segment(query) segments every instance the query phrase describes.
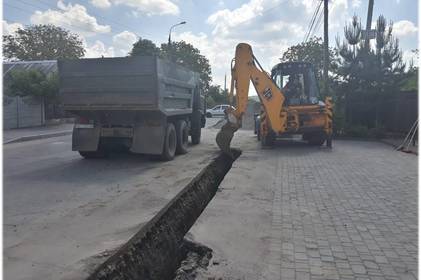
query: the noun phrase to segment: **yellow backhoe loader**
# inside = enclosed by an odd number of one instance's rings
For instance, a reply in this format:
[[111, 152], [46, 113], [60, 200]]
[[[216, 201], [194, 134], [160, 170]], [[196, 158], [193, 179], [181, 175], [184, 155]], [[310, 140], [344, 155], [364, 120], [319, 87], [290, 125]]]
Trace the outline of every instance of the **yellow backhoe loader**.
[[261, 103], [261, 112], [257, 120], [257, 134], [263, 146], [271, 146], [277, 137], [294, 134], [301, 134], [303, 139], [314, 145], [323, 145], [325, 141], [329, 148], [332, 144], [332, 101], [330, 97], [326, 97], [324, 102], [319, 100], [319, 91], [313, 67], [310, 63], [298, 62], [281, 63], [273, 67], [271, 75], [265, 72], [253, 54], [251, 46], [245, 43], [239, 43], [236, 48], [235, 57], [231, 63], [231, 85], [229, 93], [229, 98], [231, 105], [235, 96], [236, 102], [236, 108], [229, 108], [225, 111], [227, 122], [217, 134], [216, 141], [220, 149], [226, 154], [231, 155], [230, 144], [234, 134], [241, 126], [242, 118], [247, 108], [250, 80], [253, 84]]

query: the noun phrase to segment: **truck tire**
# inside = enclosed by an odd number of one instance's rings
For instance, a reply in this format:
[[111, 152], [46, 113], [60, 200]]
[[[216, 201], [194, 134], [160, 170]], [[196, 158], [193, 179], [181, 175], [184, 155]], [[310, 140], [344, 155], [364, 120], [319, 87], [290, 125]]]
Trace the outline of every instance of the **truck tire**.
[[176, 129], [177, 138], [176, 153], [179, 154], [186, 154], [188, 151], [188, 141], [189, 131], [187, 123], [185, 120], [180, 120], [176, 122], [175, 130]]
[[174, 158], [176, 150], [177, 144], [177, 139], [176, 130], [173, 123], [168, 123], [166, 128], [166, 132], [164, 138], [164, 145], [162, 153], [160, 156], [161, 160], [168, 161], [172, 160]]
[[192, 144], [196, 145], [200, 143], [201, 135], [201, 120], [202, 116], [200, 111], [195, 111], [192, 113], [191, 122], [191, 130], [190, 132]]

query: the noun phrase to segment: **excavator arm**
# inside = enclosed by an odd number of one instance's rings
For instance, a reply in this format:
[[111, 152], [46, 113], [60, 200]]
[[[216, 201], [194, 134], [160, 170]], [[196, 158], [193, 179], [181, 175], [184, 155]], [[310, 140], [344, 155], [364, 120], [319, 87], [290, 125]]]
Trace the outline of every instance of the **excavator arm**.
[[242, 117], [247, 109], [248, 97], [250, 82], [251, 81], [257, 93], [265, 111], [271, 130], [278, 133], [282, 133], [286, 129], [287, 113], [282, 111], [285, 98], [284, 95], [271, 78], [269, 74], [264, 71], [257, 60], [254, 56], [250, 45], [243, 43], [239, 43], [236, 48], [234, 64], [231, 68], [231, 86], [229, 94], [231, 103], [234, 96], [236, 100], [236, 109], [230, 108], [226, 110], [227, 122], [221, 129], [216, 138], [216, 141], [220, 149], [226, 154], [231, 155], [231, 151], [230, 144], [234, 134], [241, 126]]

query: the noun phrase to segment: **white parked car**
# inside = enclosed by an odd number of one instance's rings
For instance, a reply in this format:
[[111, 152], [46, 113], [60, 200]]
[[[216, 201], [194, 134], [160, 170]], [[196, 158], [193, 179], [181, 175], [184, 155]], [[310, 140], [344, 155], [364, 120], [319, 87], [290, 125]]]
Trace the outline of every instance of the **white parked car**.
[[214, 107], [211, 109], [207, 109], [206, 112], [206, 117], [211, 118], [215, 116], [224, 116], [224, 110], [231, 106], [230, 105], [222, 104], [223, 105], [218, 105]]

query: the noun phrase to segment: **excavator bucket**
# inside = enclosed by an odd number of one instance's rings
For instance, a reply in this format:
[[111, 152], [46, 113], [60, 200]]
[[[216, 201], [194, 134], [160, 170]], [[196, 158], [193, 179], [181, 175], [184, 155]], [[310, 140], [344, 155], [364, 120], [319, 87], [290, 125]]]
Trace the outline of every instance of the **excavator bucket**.
[[234, 157], [230, 146], [232, 138], [233, 138], [234, 134], [238, 129], [238, 126], [232, 124], [232, 123], [228, 122], [222, 126], [216, 137], [216, 140], [217, 144], [222, 152], [229, 156], [233, 158]]

